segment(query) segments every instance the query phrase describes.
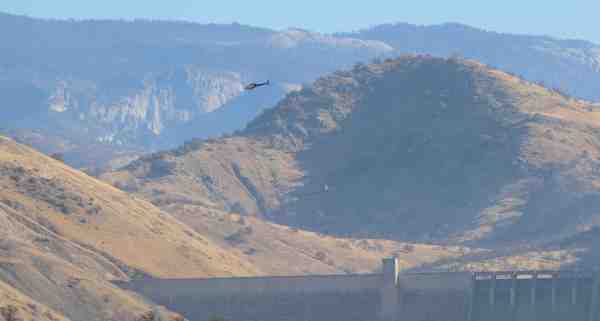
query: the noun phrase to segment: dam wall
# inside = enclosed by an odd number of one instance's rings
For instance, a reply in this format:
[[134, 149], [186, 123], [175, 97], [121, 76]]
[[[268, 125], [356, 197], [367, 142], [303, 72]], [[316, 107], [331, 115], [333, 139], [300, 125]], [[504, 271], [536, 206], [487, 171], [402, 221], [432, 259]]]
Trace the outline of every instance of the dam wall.
[[333, 276], [230, 278], [200, 279], [155, 279], [131, 282], [120, 286], [136, 292], [159, 304], [181, 313], [193, 321], [207, 321], [216, 316], [230, 320], [263, 321], [295, 321], [322, 320], [342, 317], [346, 320], [364, 321], [376, 318], [379, 308], [380, 300], [381, 276], [377, 274], [365, 274], [363, 275], [337, 275]]
[[333, 275], [299, 276], [251, 277], [229, 278], [185, 279], [148, 279], [122, 283], [126, 287], [130, 287], [140, 294], [150, 297], [186, 296], [201, 297], [219, 297], [237, 295], [262, 295], [287, 293], [292, 294], [310, 294], [328, 292], [352, 293], [370, 290], [377, 291], [382, 285], [380, 274], [363, 274], [361, 275]]
[[600, 278], [597, 273], [589, 272], [543, 271], [519, 271], [515, 272], [474, 273], [474, 284], [469, 321], [494, 321], [498, 320], [519, 321], [596, 321], [600, 320], [598, 313], [598, 294]]
[[400, 273], [396, 258], [384, 259], [381, 273], [367, 274], [255, 277], [188, 279], [144, 279], [127, 282], [114, 282], [120, 287], [140, 294], [152, 301], [182, 314], [192, 321], [208, 321], [215, 316], [233, 321], [488, 321], [600, 321], [598, 293], [600, 284], [598, 274], [594, 273], [555, 271], [464, 272], [454, 273]]

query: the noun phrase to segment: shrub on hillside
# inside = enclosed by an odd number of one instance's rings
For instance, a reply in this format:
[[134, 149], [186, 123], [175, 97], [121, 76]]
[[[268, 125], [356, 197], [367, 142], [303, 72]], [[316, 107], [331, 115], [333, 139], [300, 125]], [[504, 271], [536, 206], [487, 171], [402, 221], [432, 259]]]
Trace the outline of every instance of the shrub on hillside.
[[323, 252], [322, 251], [318, 251], [317, 253], [316, 251], [315, 257], [314, 255], [315, 259], [316, 259], [323, 262], [326, 261], [327, 257], [327, 255]]
[[405, 244], [403, 247], [403, 251], [406, 253], [410, 253], [414, 251], [415, 250], [415, 246], [412, 244]]
[[149, 311], [139, 316], [136, 320], [137, 321], [154, 321], [157, 319], [157, 315], [152, 311]]
[[49, 156], [54, 159], [64, 163], [64, 154], [60, 153], [54, 153]]
[[207, 321], [229, 321], [229, 320], [223, 317], [219, 316], [214, 316], [208, 319], [210, 320]]
[[174, 151], [175, 156], [182, 156], [190, 152], [192, 152], [201, 149], [204, 143], [204, 140], [195, 138], [196, 139], [188, 140], [190, 141], [185, 141], [183, 145], [178, 148]]
[[23, 319], [19, 317], [18, 309], [16, 306], [12, 305], [8, 305], [6, 306], [0, 307], [0, 315], [4, 321], [23, 321]]
[[155, 310], [148, 311], [144, 313], [134, 320], [137, 321], [187, 321], [184, 317], [178, 314], [176, 314], [168, 316], [166, 315], [165, 310], [157, 309], [153, 309]]
[[245, 236], [253, 234], [253, 230], [251, 226], [247, 226], [245, 227], [239, 229], [239, 230], [232, 234], [225, 237], [224, 239], [232, 245], [238, 245], [246, 242]]

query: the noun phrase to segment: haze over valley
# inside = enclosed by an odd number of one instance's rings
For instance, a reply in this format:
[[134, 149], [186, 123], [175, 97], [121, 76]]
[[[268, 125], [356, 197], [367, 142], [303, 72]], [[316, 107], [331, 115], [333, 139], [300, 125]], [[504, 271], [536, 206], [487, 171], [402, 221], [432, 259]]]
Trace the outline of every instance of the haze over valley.
[[[162, 308], [145, 293], [117, 285], [144, 281], [212, 279], [322, 275], [387, 275], [381, 258], [396, 257], [400, 273], [414, 273], [534, 270], [593, 270], [600, 265], [600, 47], [589, 41], [499, 33], [456, 23], [423, 26], [401, 23], [376, 25], [366, 29], [328, 34], [297, 28], [277, 30], [240, 24], [207, 24], [161, 20], [56, 20], [0, 13], [0, 30], [7, 30], [0, 45], [0, 319], [79, 321], [195, 320], [176, 309], [177, 302]], [[247, 84], [269, 80], [268, 84], [250, 90]], [[11, 319], [9, 307], [18, 311], [19, 318]], [[367, 295], [356, 302], [371, 302]]]
[[[446, 24], [424, 27], [405, 24], [382, 25], [359, 31], [329, 35], [296, 28], [279, 31], [236, 24], [226, 25], [144, 20], [124, 21], [99, 20], [79, 21], [43, 20], [1, 13], [0, 26], [5, 30], [19, 30], [6, 36], [1, 45], [2, 75], [0, 86], [4, 104], [14, 108], [3, 108], [1, 116], [6, 120], [0, 128], [4, 133], [50, 153], [62, 152], [68, 163], [78, 167], [105, 166], [113, 158], [135, 156], [142, 152], [176, 147], [193, 138], [216, 137], [242, 128], [263, 110], [273, 106], [287, 93], [308, 85], [321, 75], [374, 59], [395, 57], [401, 54], [425, 53], [443, 57], [455, 55], [480, 61], [582, 99], [599, 100], [600, 46], [589, 42], [551, 39], [547, 37], [513, 35], [490, 32], [458, 24]], [[242, 91], [243, 84], [255, 79], [271, 79], [273, 84], [258, 95]]]

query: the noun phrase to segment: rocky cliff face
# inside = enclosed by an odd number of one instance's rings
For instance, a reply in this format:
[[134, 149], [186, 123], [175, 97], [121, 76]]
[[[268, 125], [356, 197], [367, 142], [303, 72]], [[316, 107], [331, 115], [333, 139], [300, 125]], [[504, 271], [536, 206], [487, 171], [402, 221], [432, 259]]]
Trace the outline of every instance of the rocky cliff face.
[[239, 96], [243, 90], [242, 79], [240, 73], [230, 72], [206, 71], [194, 66], [186, 66], [179, 69], [155, 76], [149, 73], [139, 84], [131, 83], [129, 88], [124, 89], [128, 92], [118, 95], [94, 86], [79, 88], [77, 81], [58, 81], [51, 90], [47, 103], [48, 112], [58, 114], [62, 117], [77, 119], [81, 121], [99, 125], [107, 130], [105, 134], [97, 137], [97, 141], [119, 144], [129, 143], [127, 134], [142, 131], [159, 137], [165, 129], [186, 123], [222, 107]]

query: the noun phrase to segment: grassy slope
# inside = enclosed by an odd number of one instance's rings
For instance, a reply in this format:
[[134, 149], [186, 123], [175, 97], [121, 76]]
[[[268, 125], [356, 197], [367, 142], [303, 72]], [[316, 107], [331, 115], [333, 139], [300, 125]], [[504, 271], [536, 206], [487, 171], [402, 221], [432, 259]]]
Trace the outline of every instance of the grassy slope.
[[73, 320], [102, 320], [136, 315], [148, 309], [147, 303], [111, 285], [108, 281], [146, 274], [165, 277], [195, 277], [257, 274], [258, 269], [226, 251], [145, 201], [136, 199], [106, 184], [6, 138], [0, 137], [0, 263], [0, 280], [36, 301], [46, 305]]
[[258, 267], [265, 273], [271, 275], [289, 275], [347, 273], [367, 273], [380, 269], [382, 257], [398, 256], [402, 269], [407, 269], [444, 259], [454, 258], [469, 254], [484, 252], [484, 250], [455, 246], [443, 246], [408, 243], [376, 239], [340, 238], [293, 228], [268, 222], [255, 217], [243, 216], [195, 205], [183, 204], [173, 204], [164, 208], [170, 213], [219, 245]]
[[0, 307], [5, 307], [12, 306], [18, 308], [17, 316], [25, 320], [38, 321], [68, 321], [68, 319], [44, 305], [39, 303], [24, 295], [18, 291], [4, 283], [0, 281]]
[[223, 275], [234, 273], [239, 274], [254, 272], [253, 267], [243, 264], [186, 227], [148, 202], [130, 196], [111, 186], [40, 154], [30, 149], [7, 140], [3, 140], [0, 146], [0, 162], [3, 173], [0, 197], [14, 203], [13, 207], [21, 208], [18, 212], [26, 218], [42, 224], [46, 224], [59, 235], [101, 253], [106, 253], [128, 266], [156, 276]]

